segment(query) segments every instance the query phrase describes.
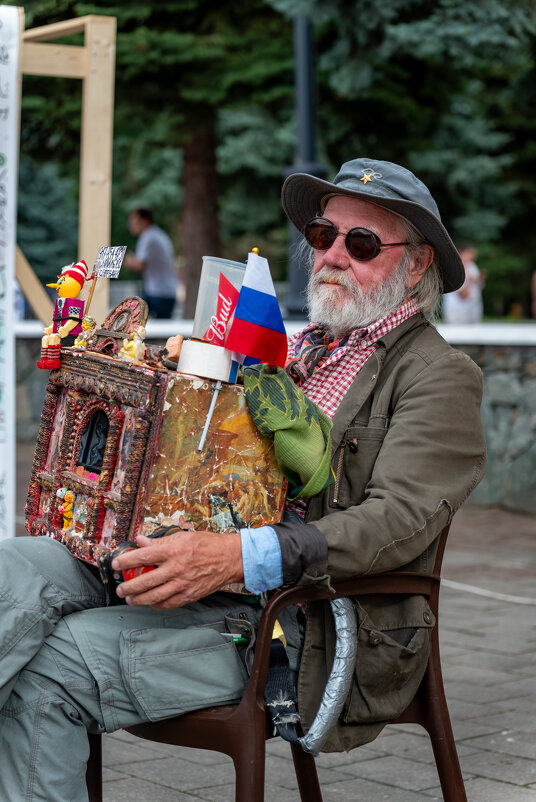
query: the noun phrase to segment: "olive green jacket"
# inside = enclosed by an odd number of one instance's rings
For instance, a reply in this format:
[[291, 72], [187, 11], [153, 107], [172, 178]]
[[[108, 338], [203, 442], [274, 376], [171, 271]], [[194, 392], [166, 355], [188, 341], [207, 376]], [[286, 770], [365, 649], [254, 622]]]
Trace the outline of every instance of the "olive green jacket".
[[[335, 484], [310, 501], [306, 520], [324, 535], [328, 545], [328, 563], [304, 570], [298, 582], [306, 583], [397, 569], [427, 571], [432, 569], [439, 534], [483, 476], [485, 465], [485, 443], [480, 414], [482, 383], [480, 370], [467, 355], [450, 347], [420, 313], [401, 324], [381, 340], [378, 349], [362, 368], [334, 415], [332, 434]], [[344, 751], [374, 739], [386, 723], [399, 715], [411, 700], [425, 671], [434, 619], [423, 596], [355, 601], [359, 622], [359, 644], [354, 685], [338, 723], [323, 750]], [[302, 722], [306, 731], [314, 718], [330, 668], [334, 651], [334, 626], [328, 602], [309, 605], [304, 649], [300, 669], [298, 693]], [[285, 534], [280, 540], [285, 564]]]

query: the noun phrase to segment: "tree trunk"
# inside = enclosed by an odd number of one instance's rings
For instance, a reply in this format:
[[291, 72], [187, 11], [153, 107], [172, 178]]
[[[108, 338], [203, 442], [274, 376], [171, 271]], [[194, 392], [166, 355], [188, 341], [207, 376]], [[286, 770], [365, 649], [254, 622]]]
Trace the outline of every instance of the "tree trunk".
[[202, 255], [221, 256], [218, 213], [216, 156], [215, 150], [216, 142], [214, 128], [194, 131], [191, 139], [186, 142], [183, 148], [183, 178], [184, 200], [181, 228], [181, 249], [184, 260], [184, 275], [186, 286], [184, 317], [189, 319], [194, 317], [202, 263]]

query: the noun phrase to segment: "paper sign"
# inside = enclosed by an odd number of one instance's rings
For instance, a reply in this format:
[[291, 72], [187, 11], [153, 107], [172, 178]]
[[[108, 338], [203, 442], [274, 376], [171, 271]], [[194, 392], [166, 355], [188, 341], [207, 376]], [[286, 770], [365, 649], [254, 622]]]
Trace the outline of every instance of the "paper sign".
[[117, 278], [119, 274], [126, 251], [126, 246], [116, 246], [114, 247], [102, 247], [99, 251], [96, 262], [94, 267], [93, 274], [98, 277]]

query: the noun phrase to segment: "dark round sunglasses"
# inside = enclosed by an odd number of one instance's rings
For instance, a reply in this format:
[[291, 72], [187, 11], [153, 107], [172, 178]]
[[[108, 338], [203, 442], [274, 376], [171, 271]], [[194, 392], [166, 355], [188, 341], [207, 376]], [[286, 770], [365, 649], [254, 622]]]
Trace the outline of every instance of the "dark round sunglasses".
[[345, 235], [341, 234], [333, 223], [326, 218], [315, 217], [306, 224], [303, 231], [306, 241], [316, 250], [327, 250], [332, 246], [338, 236], [345, 236], [345, 243], [348, 253], [358, 261], [368, 261], [374, 259], [380, 252], [382, 248], [399, 245], [409, 245], [409, 242], [383, 243], [376, 234], [368, 229], [358, 227], [350, 229]]

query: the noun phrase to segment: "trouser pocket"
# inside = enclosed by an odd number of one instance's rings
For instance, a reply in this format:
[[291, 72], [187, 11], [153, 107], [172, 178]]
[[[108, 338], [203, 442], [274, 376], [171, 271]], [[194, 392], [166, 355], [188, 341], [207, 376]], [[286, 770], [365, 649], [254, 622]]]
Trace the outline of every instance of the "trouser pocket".
[[247, 673], [239, 657], [234, 643], [212, 628], [204, 627], [191, 627], [182, 630], [149, 628], [124, 632], [120, 635], [120, 668], [124, 685], [139, 713], [148, 720], [156, 720], [181, 714], [196, 709], [238, 701], [244, 692], [247, 681]]

